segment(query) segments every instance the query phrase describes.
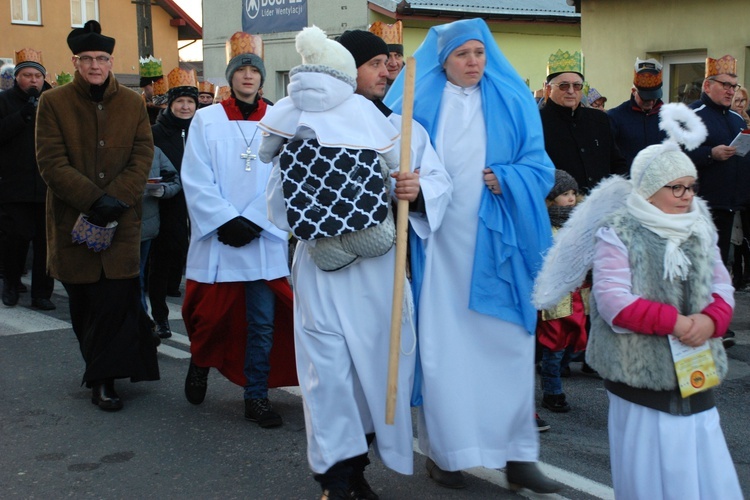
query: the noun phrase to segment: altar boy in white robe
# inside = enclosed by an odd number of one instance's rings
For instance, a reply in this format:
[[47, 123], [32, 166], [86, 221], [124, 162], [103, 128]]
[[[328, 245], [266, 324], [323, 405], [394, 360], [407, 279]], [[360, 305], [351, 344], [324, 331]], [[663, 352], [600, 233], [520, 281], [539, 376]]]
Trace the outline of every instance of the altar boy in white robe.
[[[364, 478], [364, 469], [369, 462], [368, 449], [371, 443], [386, 466], [403, 474], [411, 474], [413, 466], [413, 440], [410, 399], [415, 361], [415, 332], [413, 326], [413, 305], [408, 284], [404, 286], [406, 305], [403, 316], [398, 393], [394, 425], [385, 425], [390, 316], [396, 247], [377, 257], [358, 256], [339, 270], [325, 271], [319, 267], [313, 255], [322, 240], [308, 242], [301, 240], [296, 249], [292, 271], [295, 299], [295, 347], [306, 421], [309, 463], [323, 491], [323, 498], [378, 499], [377, 495]], [[387, 76], [388, 47], [382, 39], [366, 31], [346, 31], [338, 40], [348, 51], [343, 54], [331, 44], [332, 59], [303, 57], [303, 64], [290, 72], [290, 98], [281, 100], [261, 123], [261, 127], [273, 134], [268, 140], [278, 148], [278, 135], [294, 141], [304, 135], [340, 149], [355, 142], [360, 149], [380, 150], [387, 156], [400, 150], [398, 140], [388, 139], [400, 130], [400, 116], [392, 114], [380, 101], [384, 94]], [[394, 199], [404, 199], [410, 202], [409, 219], [413, 230], [424, 237], [438, 228], [452, 192], [450, 180], [422, 128], [416, 124], [411, 142], [412, 171], [404, 174], [392, 173], [393, 183], [391, 190]], [[275, 166], [268, 188], [269, 217], [280, 227], [289, 227], [279, 166]], [[356, 114], [340, 113], [341, 106], [357, 106], [361, 111]], [[328, 118], [337, 125], [324, 127]], [[371, 127], [371, 123], [381, 123], [378, 130]], [[265, 139], [260, 156], [266, 153]], [[326, 39], [322, 45], [337, 43]]]
[[238, 32], [229, 41], [232, 58], [227, 62], [226, 77], [231, 86], [232, 96], [218, 105], [199, 110], [192, 121], [183, 159], [181, 174], [190, 219], [191, 235], [186, 268], [186, 293], [182, 311], [191, 344], [191, 360], [185, 384], [185, 396], [193, 404], [202, 404], [206, 394], [209, 369], [215, 367], [230, 380], [244, 387], [244, 417], [262, 427], [276, 427], [282, 425], [282, 416], [272, 408], [268, 398], [268, 386], [297, 385], [292, 362], [275, 377], [270, 362], [272, 345], [280, 339], [279, 319], [291, 314], [282, 310], [285, 304], [290, 307], [291, 292], [288, 285], [287, 234], [267, 220], [265, 190], [272, 166], [256, 159], [261, 136], [256, 125], [266, 112], [267, 104], [258, 94], [266, 77], [262, 57], [262, 42], [259, 37]]

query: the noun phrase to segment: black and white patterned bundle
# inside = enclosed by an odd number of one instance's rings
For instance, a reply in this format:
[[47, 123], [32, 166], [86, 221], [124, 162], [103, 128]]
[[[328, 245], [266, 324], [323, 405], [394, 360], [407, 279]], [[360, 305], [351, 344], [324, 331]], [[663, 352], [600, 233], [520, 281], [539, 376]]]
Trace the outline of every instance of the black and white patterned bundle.
[[388, 214], [388, 200], [378, 155], [376, 151], [323, 147], [314, 138], [287, 143], [283, 148], [279, 157], [283, 191], [286, 204], [288, 221], [294, 235], [298, 238], [306, 241], [343, 235], [375, 226], [383, 222]]

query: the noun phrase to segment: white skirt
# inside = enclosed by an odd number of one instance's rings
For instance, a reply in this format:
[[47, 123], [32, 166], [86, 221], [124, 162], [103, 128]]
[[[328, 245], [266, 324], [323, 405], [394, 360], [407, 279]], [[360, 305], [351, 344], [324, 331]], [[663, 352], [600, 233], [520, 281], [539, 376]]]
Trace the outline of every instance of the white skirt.
[[608, 422], [612, 478], [616, 498], [626, 500], [656, 500], [663, 499], [686, 500], [696, 499], [713, 500], [725, 500], [744, 499], [739, 482], [720, 424], [719, 414], [715, 408], [689, 416], [676, 416], [629, 402], [609, 392], [609, 417]]

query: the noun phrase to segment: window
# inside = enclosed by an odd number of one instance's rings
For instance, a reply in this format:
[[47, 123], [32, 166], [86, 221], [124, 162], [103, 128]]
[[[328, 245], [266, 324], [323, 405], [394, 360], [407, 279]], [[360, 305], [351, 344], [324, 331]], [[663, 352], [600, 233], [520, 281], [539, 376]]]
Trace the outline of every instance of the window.
[[13, 24], [30, 24], [41, 25], [41, 15], [40, 0], [11, 0], [11, 19]]
[[[286, 97], [288, 94], [287, 86], [290, 84], [289, 71], [283, 72], [277, 72], [277, 87], [280, 91], [281, 97]], [[279, 94], [278, 90], [276, 94]]]
[[699, 99], [704, 78], [706, 54], [705, 52], [666, 55], [663, 58], [663, 88], [665, 89], [664, 102], [680, 102], [689, 104]]
[[89, 20], [99, 20], [98, 15], [98, 0], [71, 0], [71, 27], [81, 27]]

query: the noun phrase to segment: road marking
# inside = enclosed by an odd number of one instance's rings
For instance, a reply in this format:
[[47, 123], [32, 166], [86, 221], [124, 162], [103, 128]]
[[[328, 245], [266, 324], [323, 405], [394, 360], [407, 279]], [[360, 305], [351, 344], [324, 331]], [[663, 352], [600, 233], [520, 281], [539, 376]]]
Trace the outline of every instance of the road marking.
[[17, 306], [13, 307], [4, 307], [1, 309], [2, 313], [2, 321], [0, 321], [0, 336], [6, 336], [29, 333], [72, 328], [70, 323], [54, 318], [35, 310], [22, 306]]
[[[612, 488], [606, 485], [546, 463], [538, 462], [539, 467], [545, 475], [573, 489], [603, 500], [614, 500], [614, 492]], [[510, 486], [504, 472], [482, 467], [476, 467], [463, 471], [466, 473], [499, 486], [510, 491]], [[555, 494], [540, 495], [525, 489], [516, 493], [521, 496], [532, 499], [567, 499], [567, 497]], [[301, 392], [298, 386], [277, 388], [290, 394], [301, 397]], [[424, 456], [418, 444], [418, 439], [414, 437], [413, 442], [414, 452]]]

